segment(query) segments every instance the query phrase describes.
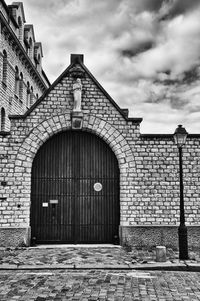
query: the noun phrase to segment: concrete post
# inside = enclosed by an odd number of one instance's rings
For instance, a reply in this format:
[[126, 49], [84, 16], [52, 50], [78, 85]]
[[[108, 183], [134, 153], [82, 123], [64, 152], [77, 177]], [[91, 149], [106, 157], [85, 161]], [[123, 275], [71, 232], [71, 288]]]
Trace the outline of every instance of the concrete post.
[[166, 262], [166, 247], [164, 246], [156, 246], [156, 262]]

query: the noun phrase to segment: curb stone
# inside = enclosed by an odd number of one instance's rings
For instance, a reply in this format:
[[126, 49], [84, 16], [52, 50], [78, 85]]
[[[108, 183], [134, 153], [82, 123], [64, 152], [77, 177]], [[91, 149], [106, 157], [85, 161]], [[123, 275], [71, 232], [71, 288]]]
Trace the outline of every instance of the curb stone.
[[200, 272], [200, 263], [197, 264], [193, 263], [187, 263], [183, 262], [178, 264], [174, 263], [157, 263], [143, 264], [115, 265], [81, 265], [28, 265], [14, 265], [4, 264], [0, 265], [0, 270], [143, 270], [176, 271], [189, 271]]

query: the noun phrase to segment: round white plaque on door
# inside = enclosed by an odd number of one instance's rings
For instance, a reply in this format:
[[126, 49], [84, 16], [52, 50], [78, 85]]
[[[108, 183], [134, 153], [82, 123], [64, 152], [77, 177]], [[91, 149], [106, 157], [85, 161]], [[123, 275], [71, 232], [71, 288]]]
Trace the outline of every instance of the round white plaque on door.
[[102, 190], [102, 184], [100, 183], [95, 183], [94, 186], [94, 190], [98, 192]]

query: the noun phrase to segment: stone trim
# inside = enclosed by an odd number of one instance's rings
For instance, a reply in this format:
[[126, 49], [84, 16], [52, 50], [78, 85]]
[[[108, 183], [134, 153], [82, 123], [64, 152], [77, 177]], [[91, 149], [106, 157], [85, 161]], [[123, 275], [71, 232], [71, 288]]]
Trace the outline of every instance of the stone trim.
[[[41, 145], [47, 141], [50, 137], [62, 131], [71, 130], [71, 124], [70, 115], [63, 114], [58, 116], [54, 116], [47, 120], [45, 120], [33, 129], [30, 133], [25, 139], [18, 152], [16, 160], [17, 160], [15, 168], [19, 167], [18, 160], [23, 160], [21, 167], [29, 165], [31, 169], [33, 159]], [[118, 160], [120, 166], [127, 164], [127, 169], [129, 166], [129, 162], [134, 160], [131, 149], [127, 142], [120, 132], [114, 127], [109, 123], [102, 119], [98, 118], [93, 115], [88, 115], [90, 116], [84, 117], [83, 130], [91, 132], [102, 138], [111, 148], [115, 154]]]
[[[143, 138], [156, 138], [169, 139], [167, 138], [173, 139], [174, 134], [158, 134], [154, 133], [156, 134], [140, 134], [140, 137]], [[200, 138], [200, 134], [188, 134], [188, 138]]]
[[165, 139], [166, 137], [166, 139], [170, 138], [173, 139], [173, 134], [155, 134], [157, 133], [153, 134], [150, 134], [146, 133], [148, 134], [140, 134], [140, 137], [143, 138], [160, 138]]

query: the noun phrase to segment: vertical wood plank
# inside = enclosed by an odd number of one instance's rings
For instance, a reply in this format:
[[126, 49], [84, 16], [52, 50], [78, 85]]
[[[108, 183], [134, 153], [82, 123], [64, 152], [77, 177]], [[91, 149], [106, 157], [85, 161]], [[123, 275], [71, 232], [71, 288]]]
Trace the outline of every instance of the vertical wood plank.
[[[110, 243], [114, 242], [114, 235], [118, 235], [119, 217], [119, 171], [117, 159], [112, 151], [104, 141], [95, 135], [86, 132], [78, 131], [67, 131], [56, 135], [51, 138], [40, 148], [34, 160], [32, 168], [31, 214], [32, 237], [36, 237], [38, 242], [43, 243], [51, 242], [80, 243]], [[102, 183], [102, 191], [95, 191], [94, 186], [95, 183]], [[50, 200], [58, 200], [58, 204], [51, 204]], [[43, 207], [43, 203], [48, 203], [48, 207]]]

